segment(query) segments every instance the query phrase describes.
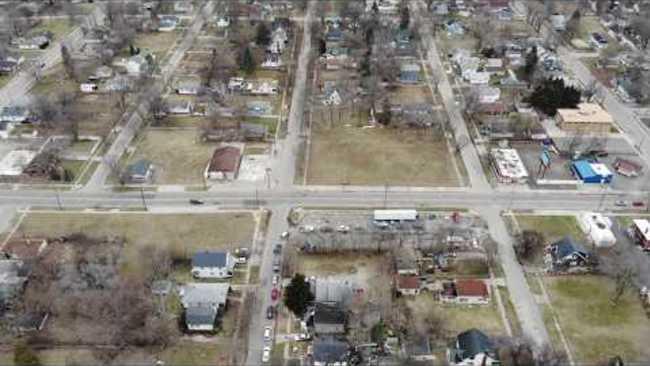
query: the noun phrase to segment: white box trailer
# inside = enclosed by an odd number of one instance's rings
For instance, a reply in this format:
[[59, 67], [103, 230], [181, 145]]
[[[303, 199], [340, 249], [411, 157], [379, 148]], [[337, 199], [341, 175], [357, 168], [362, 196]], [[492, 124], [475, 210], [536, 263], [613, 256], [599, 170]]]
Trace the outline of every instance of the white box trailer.
[[414, 209], [402, 209], [398, 210], [374, 210], [374, 221], [414, 221], [418, 219], [418, 212]]

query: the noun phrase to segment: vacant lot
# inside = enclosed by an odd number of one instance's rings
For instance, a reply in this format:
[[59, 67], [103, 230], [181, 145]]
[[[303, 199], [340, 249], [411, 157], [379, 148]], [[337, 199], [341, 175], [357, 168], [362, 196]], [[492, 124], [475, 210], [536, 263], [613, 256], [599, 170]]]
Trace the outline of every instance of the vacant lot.
[[630, 291], [624, 295], [617, 306], [613, 306], [610, 299], [615, 287], [614, 281], [606, 277], [594, 276], [582, 276], [578, 277], [566, 276], [554, 278], [548, 277], [544, 280], [553, 306], [559, 319], [563, 331], [569, 342], [577, 362], [581, 364], [594, 364], [599, 361], [606, 360], [614, 355], [618, 355], [628, 362], [646, 361], [650, 356], [650, 351], [647, 346], [647, 340], [650, 336], [650, 324], [643, 310], [637, 297]]
[[578, 225], [576, 218], [573, 216], [535, 216], [519, 215], [515, 217], [521, 230], [534, 230], [544, 234], [547, 242], [551, 242], [559, 240], [567, 236], [569, 236], [578, 241], [585, 241], [585, 236]]
[[[74, 27], [68, 19], [50, 19], [48, 20], [42, 20], [38, 25], [31, 29], [29, 33], [34, 35], [39, 34], [46, 32], [50, 32], [54, 34], [53, 40], [58, 41], [71, 32]], [[55, 45], [50, 45], [50, 47], [55, 47]]]
[[153, 32], [149, 33], [140, 33], [135, 36], [135, 46], [148, 51], [154, 54], [158, 63], [163, 62], [165, 56], [167, 52], [175, 43], [177, 39], [177, 36], [175, 32]]
[[137, 143], [135, 153], [130, 157], [128, 162], [132, 163], [142, 159], [146, 159], [152, 161], [156, 168], [154, 181], [158, 184], [200, 184], [204, 183], [203, 173], [217, 145], [198, 142], [198, 133], [195, 129], [183, 130], [150, 129], [145, 131], [141, 140]]
[[443, 319], [443, 325], [446, 335], [451, 338], [468, 329], [475, 328], [479, 329], [491, 336], [502, 336], [507, 335], [502, 319], [493, 300], [489, 305], [483, 306], [466, 306], [444, 305], [437, 303], [430, 294], [425, 292], [416, 297], [403, 298], [404, 304], [412, 310], [414, 324], [422, 324], [426, 322], [427, 315], [434, 314]]
[[[402, 86], [392, 93], [390, 98], [391, 102], [397, 104], [418, 104], [425, 103], [429, 104], [432, 103], [432, 99], [430, 90], [425, 86]], [[422, 75], [420, 79], [425, 79]]]
[[196, 250], [213, 248], [224, 249], [233, 249], [241, 246], [250, 247], [255, 225], [254, 215], [247, 212], [222, 214], [188, 214], [96, 213], [31, 213], [26, 216], [15, 234], [37, 237], [54, 237], [80, 232], [92, 237], [115, 236], [124, 237], [128, 243], [126, 270], [135, 269], [127, 267], [138, 266], [127, 259], [135, 257], [138, 249], [147, 246], [168, 247], [177, 254], [190, 255]]
[[375, 185], [382, 184], [412, 186], [458, 186], [459, 182], [446, 141], [435, 141], [423, 131], [384, 129], [365, 129], [340, 127], [331, 129], [320, 129], [313, 132], [307, 180], [307, 184], [318, 184], [333, 185], [340, 184], [363, 185]]

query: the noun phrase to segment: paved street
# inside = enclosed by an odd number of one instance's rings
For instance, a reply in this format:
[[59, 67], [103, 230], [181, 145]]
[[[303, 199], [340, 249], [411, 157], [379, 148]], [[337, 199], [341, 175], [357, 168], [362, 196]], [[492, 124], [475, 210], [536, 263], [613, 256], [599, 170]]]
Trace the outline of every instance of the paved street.
[[[237, 184], [217, 186], [209, 191], [191, 192], [147, 192], [143, 194], [148, 209], [153, 212], [211, 212], [236, 208], [256, 209], [261, 206], [272, 211], [264, 247], [252, 254], [251, 263], [260, 265], [260, 286], [256, 288], [254, 307], [249, 330], [247, 365], [261, 364], [264, 326], [272, 324], [266, 317], [266, 309], [271, 303], [273, 245], [280, 242], [280, 233], [286, 230], [287, 224], [286, 218], [290, 208], [299, 205], [305, 207], [402, 207], [425, 208], [439, 207], [469, 209], [480, 214], [488, 223], [491, 236], [498, 242], [499, 254], [511, 298], [524, 333], [540, 347], [550, 340], [541, 314], [514, 254], [513, 242], [501, 214], [505, 210], [531, 209], [555, 212], [590, 210], [616, 211], [615, 200], [644, 201], [648, 198], [643, 192], [624, 192], [618, 193], [582, 190], [576, 191], [512, 189], [493, 189], [484, 175], [477, 149], [471, 142], [461, 150], [461, 156], [468, 172], [470, 187], [448, 189], [393, 187], [386, 191], [385, 187], [294, 186], [295, 165], [301, 140], [306, 93], [306, 80], [311, 49], [311, 24], [317, 2], [312, 0], [308, 5], [305, 23], [288, 118], [286, 137], [277, 142], [277, 152], [272, 158], [272, 183], [270, 189], [256, 189], [253, 185]], [[16, 208], [60, 207], [66, 209], [107, 208], [127, 208], [142, 207], [143, 197], [139, 191], [117, 193], [106, 190], [104, 185], [110, 173], [109, 162], [118, 161], [142, 124], [142, 117], [147, 111], [147, 101], [143, 100], [128, 118], [127, 122], [106, 155], [105, 159], [84, 189], [77, 191], [27, 190], [0, 191], [0, 229], [7, 228]], [[422, 17], [425, 8], [422, 0], [413, 0], [411, 5], [414, 15], [422, 26], [421, 33], [428, 63], [439, 81], [437, 85], [457, 139], [469, 139], [469, 133], [446, 74], [428, 21]], [[162, 76], [154, 85], [153, 90], [161, 93], [183, 56], [198, 34], [206, 17], [212, 13], [214, 3], [210, 1], [201, 9], [197, 10], [195, 20], [161, 72]], [[617, 119], [629, 117], [630, 111], [613, 97], [606, 99], [607, 106]], [[627, 132], [639, 139], [645, 131], [632, 119], [618, 120]], [[589, 82], [590, 74], [569, 59], [568, 65], [583, 82]], [[204, 206], [191, 206], [188, 201], [191, 197], [206, 201]], [[643, 154], [650, 157], [650, 146]]]
[[435, 42], [433, 37], [433, 33], [429, 18], [422, 17], [422, 14], [427, 14], [426, 5], [420, 0], [411, 1], [411, 9], [417, 9], [413, 12], [421, 27], [420, 32], [423, 46], [426, 51], [426, 57], [433, 72], [434, 80], [438, 80], [437, 87], [450, 120], [454, 133], [457, 142], [467, 141], [467, 145], [462, 148], [461, 155], [467, 170], [471, 185], [474, 189], [487, 191], [491, 189], [490, 185], [484, 176], [482, 167], [478, 153], [475, 146], [471, 142], [471, 138], [462, 114], [459, 107], [456, 103], [454, 96], [453, 91], [446, 74]]
[[[133, 139], [136, 133], [140, 129], [143, 122], [143, 117], [148, 114], [149, 105], [147, 98], [143, 99], [133, 112], [127, 112], [127, 116], [128, 120], [113, 143], [84, 189], [92, 191], [101, 189], [112, 172], [111, 167], [117, 163]], [[192, 45], [195, 39], [198, 35], [205, 21], [214, 9], [214, 2], [209, 1], [201, 8], [196, 11], [194, 15], [194, 20], [191, 27], [187, 30], [185, 35], [180, 43], [175, 49], [168, 61], [161, 69], [161, 78], [156, 81], [152, 88], [154, 94], [162, 94], [166, 86], [183, 57], [185, 53]]]
[[[17, 73], [0, 91], [0, 101], [10, 105], [25, 105], [29, 103], [30, 98], [29, 91], [36, 82], [35, 75], [52, 67], [60, 63], [61, 59], [60, 43], [53, 43], [48, 47], [38, 59], [34, 61], [32, 65]], [[79, 26], [77, 27], [60, 42], [74, 48], [78, 47], [83, 39], [83, 34]], [[92, 24], [102, 24], [104, 15], [100, 7], [96, 5], [93, 11], [86, 19], [86, 22]]]

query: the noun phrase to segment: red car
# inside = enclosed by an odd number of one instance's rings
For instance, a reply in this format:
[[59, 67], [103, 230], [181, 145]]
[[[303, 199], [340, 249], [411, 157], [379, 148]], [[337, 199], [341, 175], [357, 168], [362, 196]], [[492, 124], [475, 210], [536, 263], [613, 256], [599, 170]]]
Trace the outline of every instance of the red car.
[[279, 290], [277, 288], [273, 288], [271, 292], [271, 298], [274, 302], [275, 301], [278, 299], [279, 295]]
[[640, 201], [634, 201], [632, 204], [633, 207], [643, 207], [644, 205], [644, 203]]

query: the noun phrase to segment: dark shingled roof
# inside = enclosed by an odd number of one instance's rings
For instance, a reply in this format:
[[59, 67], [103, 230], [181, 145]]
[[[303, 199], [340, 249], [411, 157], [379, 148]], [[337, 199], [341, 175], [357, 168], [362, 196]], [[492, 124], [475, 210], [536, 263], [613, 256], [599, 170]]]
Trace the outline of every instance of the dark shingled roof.
[[494, 354], [494, 348], [492, 343], [484, 333], [477, 329], [471, 329], [461, 333], [457, 337], [459, 354], [456, 356], [461, 356], [460, 360], [471, 358], [473, 359], [476, 355], [481, 353]]
[[316, 339], [313, 344], [313, 357], [314, 361], [322, 363], [333, 363], [345, 360], [348, 352], [348, 345], [344, 342], [339, 341], [335, 339]]
[[227, 260], [227, 252], [214, 252], [204, 251], [195, 253], [192, 259], [192, 267], [225, 267]]
[[185, 319], [188, 326], [213, 325], [215, 322], [217, 314], [217, 310], [211, 307], [207, 306], [191, 306], [186, 309]]
[[339, 307], [335, 305], [331, 305], [323, 303], [316, 303], [315, 305], [314, 323], [325, 324], [344, 324], [346, 319], [345, 312]]

